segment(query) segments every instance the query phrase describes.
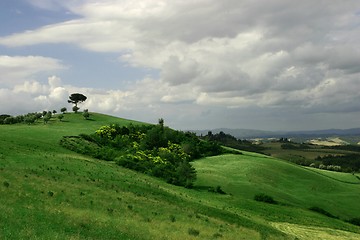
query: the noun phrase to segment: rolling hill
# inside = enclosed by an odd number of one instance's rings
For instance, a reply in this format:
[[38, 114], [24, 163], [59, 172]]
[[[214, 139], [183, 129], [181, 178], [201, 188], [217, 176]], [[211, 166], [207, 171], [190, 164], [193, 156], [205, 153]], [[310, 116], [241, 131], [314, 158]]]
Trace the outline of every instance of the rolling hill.
[[[138, 122], [95, 113], [91, 113], [91, 120], [84, 120], [80, 114], [66, 114], [63, 122], [51, 118], [48, 124], [38, 123], [34, 125], [0, 125], [0, 239], [296, 239], [360, 239], [360, 228], [343, 220], [360, 217], [360, 207], [357, 203], [360, 196], [360, 182], [355, 175], [317, 171], [297, 166], [278, 159], [247, 152], [240, 155], [224, 155], [206, 158], [193, 162], [198, 174], [194, 189], [188, 189], [167, 184], [161, 180], [120, 167], [111, 162], [106, 162], [75, 153], [61, 147], [58, 141], [64, 136], [91, 133], [100, 127], [111, 123], [126, 124]], [[255, 195], [261, 193], [268, 194], [276, 200], [279, 204], [270, 204], [253, 200]], [[307, 209], [317, 206], [338, 218], [332, 218]], [[208, 190], [220, 187], [227, 194], [220, 194]]]
[[207, 135], [210, 130], [213, 134], [217, 133], [222, 132], [233, 135], [235, 137], [240, 139], [259, 138], [279, 138], [283, 137], [290, 138], [309, 139], [314, 138], [323, 138], [337, 136], [347, 136], [345, 137], [354, 136], [360, 136], [360, 128], [344, 129], [327, 129], [323, 130], [301, 131], [269, 131], [249, 129], [237, 129], [221, 128], [216, 129], [208, 130], [189, 130], [199, 135]]

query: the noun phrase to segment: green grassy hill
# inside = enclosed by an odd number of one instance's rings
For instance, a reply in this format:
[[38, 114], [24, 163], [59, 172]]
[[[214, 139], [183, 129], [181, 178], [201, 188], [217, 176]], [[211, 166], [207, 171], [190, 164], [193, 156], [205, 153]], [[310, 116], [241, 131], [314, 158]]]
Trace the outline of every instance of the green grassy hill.
[[[53, 119], [46, 125], [39, 123], [31, 126], [19, 124], [13, 125], [0, 125], [0, 239], [296, 239], [358, 239], [360, 235], [360, 228], [345, 222], [342, 220], [360, 216], [360, 207], [357, 203], [360, 196], [360, 186], [354, 176], [333, 173], [329, 174], [296, 166], [277, 159], [251, 153], [240, 155], [226, 155], [202, 159], [193, 163], [199, 175], [194, 189], [187, 189], [167, 184], [160, 180], [122, 168], [110, 162], [101, 161], [72, 152], [61, 147], [59, 141], [63, 135], [77, 135], [81, 133], [92, 133], [101, 126], [112, 123], [126, 124], [135, 122], [99, 114], [91, 114], [91, 120], [84, 120], [80, 114], [66, 114], [63, 122]], [[259, 193], [268, 194], [281, 204], [275, 205], [254, 201], [254, 195]], [[315, 206], [324, 209], [341, 219], [330, 218], [307, 209]], [[228, 194], [219, 194], [208, 191], [209, 187], [220, 187]], [[346, 183], [342, 180], [351, 181], [356, 184]]]

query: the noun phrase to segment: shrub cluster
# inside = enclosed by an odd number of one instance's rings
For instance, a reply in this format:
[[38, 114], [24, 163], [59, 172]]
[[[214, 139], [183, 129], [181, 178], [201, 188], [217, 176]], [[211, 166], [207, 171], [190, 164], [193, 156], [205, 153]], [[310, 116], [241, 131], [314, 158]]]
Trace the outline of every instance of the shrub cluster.
[[358, 218], [353, 218], [347, 221], [348, 222], [354, 225], [360, 226], [360, 217], [356, 217]]
[[360, 171], [360, 155], [358, 154], [348, 154], [344, 155], [327, 155], [322, 157], [320, 156], [314, 160], [318, 163], [318, 167], [321, 169], [325, 169], [335, 171], [352, 172], [356, 172]]
[[221, 188], [221, 186], [217, 186], [216, 188], [212, 187], [210, 187], [208, 188], [208, 192], [210, 192], [222, 194], [226, 194], [226, 192], [224, 192]]
[[188, 234], [196, 237], [197, 236], [200, 234], [200, 231], [196, 229], [192, 228], [189, 228], [188, 230]]
[[[341, 172], [342, 169], [341, 166], [335, 165], [327, 165], [321, 164], [317, 167], [320, 169], [328, 170], [332, 171], [336, 171]], [[309, 164], [311, 165], [309, 166], [314, 166], [314, 165]], [[316, 163], [315, 165], [316, 168]]]
[[263, 202], [273, 204], [277, 204], [277, 201], [274, 200], [273, 197], [270, 196], [263, 193], [259, 193], [261, 194], [257, 194], [254, 196], [254, 200], [261, 202]]
[[341, 172], [356, 172], [360, 171], [360, 154], [347, 154], [345, 155], [333, 155], [319, 156], [314, 160], [308, 159], [302, 156], [293, 156], [289, 161], [299, 165], [322, 169], [325, 170]]
[[315, 207], [310, 207], [309, 210], [316, 212], [331, 218], [339, 218], [333, 215], [327, 211], [319, 207], [313, 206]]
[[226, 151], [218, 143], [201, 140], [193, 133], [173, 130], [163, 125], [163, 121], [159, 121], [159, 125], [134, 125], [122, 126], [115, 124], [100, 127], [94, 134], [88, 135], [83, 134], [75, 137], [63, 137], [59, 144], [76, 152], [92, 156], [99, 159], [114, 161], [121, 166], [154, 176], [161, 178], [172, 184], [188, 187], [192, 187], [196, 177], [195, 169], [191, 166], [190, 161], [203, 157], [221, 154]]

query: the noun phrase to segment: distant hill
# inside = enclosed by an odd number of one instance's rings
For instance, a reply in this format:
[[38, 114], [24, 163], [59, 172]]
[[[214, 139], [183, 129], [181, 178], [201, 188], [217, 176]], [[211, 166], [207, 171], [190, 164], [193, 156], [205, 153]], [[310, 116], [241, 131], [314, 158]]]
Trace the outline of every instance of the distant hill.
[[265, 131], [264, 130], [244, 129], [240, 129], [220, 128], [216, 128], [218, 129], [198, 130], [190, 130], [190, 131], [195, 133], [198, 135], [207, 135], [210, 130], [213, 134], [215, 134], [221, 132], [221, 131], [225, 133], [230, 134], [235, 137], [241, 139], [245, 138], [264, 137], [275, 136], [279, 136], [286, 133], [286, 132]]
[[289, 132], [286, 134], [297, 135], [316, 135], [320, 136], [329, 135], [348, 136], [355, 135], [360, 135], [360, 128], [352, 128], [350, 129], [331, 129], [323, 130], [305, 131], [297, 131]]
[[249, 129], [240, 129], [220, 128], [209, 130], [190, 130], [194, 132], [199, 135], [207, 135], [210, 130], [213, 134], [217, 133], [222, 132], [233, 135], [235, 137], [241, 139], [257, 138], [288, 137], [305, 137], [310, 138], [319, 137], [342, 136], [353, 136], [360, 135], [360, 128], [344, 129], [331, 129], [321, 130], [299, 131], [269, 131]]

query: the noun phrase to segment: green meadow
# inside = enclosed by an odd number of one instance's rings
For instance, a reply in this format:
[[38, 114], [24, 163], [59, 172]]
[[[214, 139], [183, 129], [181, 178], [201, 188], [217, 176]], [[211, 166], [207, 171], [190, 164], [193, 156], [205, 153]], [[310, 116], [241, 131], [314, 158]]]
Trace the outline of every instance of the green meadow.
[[284, 143], [275, 142], [267, 142], [269, 143], [265, 143], [261, 146], [265, 147], [264, 153], [268, 155], [282, 159], [290, 160], [311, 160], [313, 161], [316, 157], [321, 156], [330, 155], [328, 154], [335, 155], [341, 155], [354, 153], [353, 151], [336, 149], [324, 149], [319, 146], [312, 145], [311, 148], [307, 149], [284, 149], [280, 146]]
[[[75, 153], [60, 146], [59, 141], [64, 136], [74, 136], [82, 133], [91, 134], [101, 126], [116, 123], [122, 125], [142, 123], [100, 114], [92, 113], [89, 120], [84, 120], [81, 114], [66, 113], [63, 121], [53, 118], [47, 123], [4, 125], [0, 126], [0, 239], [182, 239], [360, 239], [360, 227], [347, 223], [349, 219], [360, 218], [360, 181], [356, 174], [332, 172], [298, 166], [277, 158], [248, 152], [234, 155], [230, 154], [204, 158], [192, 163], [197, 172], [197, 178], [193, 190], [168, 184], [161, 180], [123, 168], [112, 162], [103, 161]], [[271, 196], [277, 204], [255, 201], [254, 196], [261, 193]], [[321, 209], [332, 215], [332, 217], [308, 209], [316, 207]], [[208, 189], [220, 189], [226, 194], [222, 194]]]

